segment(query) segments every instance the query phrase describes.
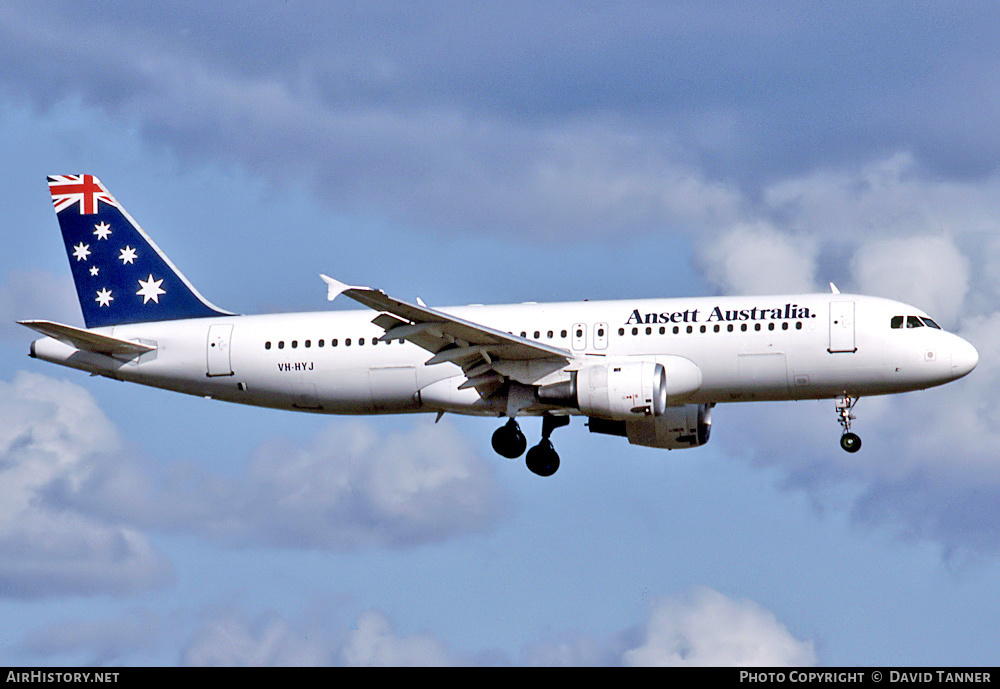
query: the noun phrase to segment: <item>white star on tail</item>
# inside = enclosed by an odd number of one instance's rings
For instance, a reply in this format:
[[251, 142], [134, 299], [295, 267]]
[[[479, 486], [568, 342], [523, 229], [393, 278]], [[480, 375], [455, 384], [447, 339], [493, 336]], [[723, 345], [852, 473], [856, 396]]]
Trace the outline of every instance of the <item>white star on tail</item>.
[[105, 288], [96, 293], [96, 297], [95, 301], [97, 301], [101, 307], [110, 305], [110, 303], [113, 299], [111, 291]]
[[143, 298], [143, 303], [146, 304], [151, 300], [158, 305], [158, 296], [166, 293], [160, 286], [164, 279], [154, 280], [153, 276], [150, 274], [147, 281], [138, 280], [141, 289], [135, 293]]
[[99, 267], [93, 265], [90, 269], [90, 275], [93, 276], [97, 276], [99, 273]]
[[102, 222], [95, 225], [95, 231], [92, 233], [97, 236], [98, 240], [102, 240], [106, 239], [111, 233], [111, 227], [107, 222]]
[[73, 247], [73, 254], [77, 261], [86, 260], [90, 253], [89, 246], [81, 242], [81, 243]]
[[137, 258], [136, 249], [129, 246], [122, 249], [119, 258], [124, 264], [130, 264], [134, 263], [135, 259]]

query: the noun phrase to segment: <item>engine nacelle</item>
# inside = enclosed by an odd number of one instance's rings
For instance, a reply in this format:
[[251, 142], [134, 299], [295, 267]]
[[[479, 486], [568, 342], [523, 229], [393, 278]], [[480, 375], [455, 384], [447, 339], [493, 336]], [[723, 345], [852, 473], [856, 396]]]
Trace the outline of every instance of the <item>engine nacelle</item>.
[[667, 407], [662, 415], [634, 420], [608, 420], [597, 418], [591, 418], [587, 426], [591, 432], [623, 436], [628, 438], [630, 444], [663, 449], [680, 449], [701, 446], [709, 441], [711, 430], [711, 404], [689, 404], [681, 406]]
[[611, 361], [606, 364], [586, 366], [578, 371], [575, 378], [577, 405], [580, 410], [589, 416], [614, 420], [625, 420], [660, 416], [667, 407], [667, 384], [666, 373], [662, 365], [654, 361]]

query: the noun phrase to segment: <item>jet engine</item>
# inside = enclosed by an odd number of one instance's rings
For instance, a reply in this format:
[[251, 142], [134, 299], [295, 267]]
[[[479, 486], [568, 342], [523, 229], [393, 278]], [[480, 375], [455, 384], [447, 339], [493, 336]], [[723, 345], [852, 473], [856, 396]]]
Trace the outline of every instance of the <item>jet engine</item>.
[[569, 380], [537, 388], [537, 399], [543, 403], [576, 408], [588, 416], [612, 421], [629, 421], [661, 416], [670, 404], [679, 404], [700, 388], [702, 381], [701, 371], [692, 361], [679, 356], [657, 356], [649, 359], [627, 358], [608, 360], [599, 364], [587, 365], [571, 373]]
[[667, 407], [662, 415], [633, 420], [610, 420], [598, 418], [590, 418], [588, 426], [591, 432], [627, 437], [630, 444], [663, 449], [680, 449], [700, 446], [708, 442], [711, 431], [711, 404], [687, 404], [689, 405]]
[[632, 361], [583, 367], [577, 374], [576, 380], [578, 408], [587, 415], [611, 419], [629, 419], [648, 416], [659, 416], [666, 407], [667, 390], [664, 366], [651, 361]]

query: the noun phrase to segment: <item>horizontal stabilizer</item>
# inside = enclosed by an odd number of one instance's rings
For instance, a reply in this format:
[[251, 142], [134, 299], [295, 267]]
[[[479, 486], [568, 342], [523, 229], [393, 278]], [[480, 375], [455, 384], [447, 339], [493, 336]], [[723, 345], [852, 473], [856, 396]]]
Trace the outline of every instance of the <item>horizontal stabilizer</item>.
[[111, 356], [137, 356], [156, 349], [156, 347], [132, 341], [127, 341], [71, 326], [43, 320], [17, 321], [23, 325], [44, 335], [65, 343], [81, 350]]

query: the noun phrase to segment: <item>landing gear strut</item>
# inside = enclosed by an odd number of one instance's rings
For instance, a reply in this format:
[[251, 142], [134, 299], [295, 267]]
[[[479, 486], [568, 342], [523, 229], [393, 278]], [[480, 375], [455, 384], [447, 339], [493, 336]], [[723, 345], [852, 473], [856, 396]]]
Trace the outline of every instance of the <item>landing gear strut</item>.
[[539, 476], [551, 476], [557, 471], [560, 465], [560, 460], [550, 439], [551, 432], [559, 427], [568, 425], [570, 421], [569, 416], [555, 416], [546, 413], [543, 417], [542, 430], [542, 438], [539, 444], [531, 448], [527, 453], [526, 462], [528, 469]]
[[857, 418], [850, 413], [857, 402], [859, 398], [848, 396], [837, 397], [836, 404], [836, 409], [839, 422], [843, 429], [843, 433], [840, 442], [842, 449], [850, 453], [857, 452], [861, 446], [861, 439], [857, 434], [850, 432], [851, 421]]

